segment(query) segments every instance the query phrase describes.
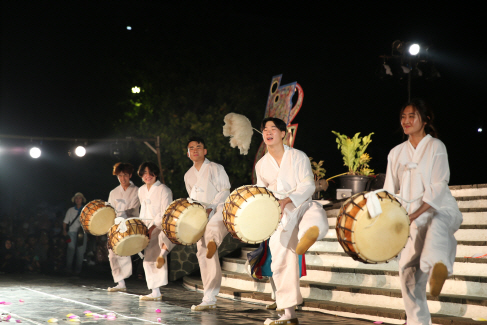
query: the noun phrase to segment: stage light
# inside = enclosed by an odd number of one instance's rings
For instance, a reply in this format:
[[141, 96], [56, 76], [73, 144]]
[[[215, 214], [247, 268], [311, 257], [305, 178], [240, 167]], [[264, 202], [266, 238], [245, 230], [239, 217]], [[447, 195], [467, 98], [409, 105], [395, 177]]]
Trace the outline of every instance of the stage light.
[[132, 88], [132, 93], [140, 93], [140, 90], [142, 90], [138, 87], [136, 86]]
[[478, 130], [478, 133], [482, 133], [483, 129], [482, 128], [478, 128], [477, 132]]
[[420, 48], [419, 44], [415, 43], [410, 45], [408, 51], [411, 55], [415, 56], [416, 55], [420, 52]]
[[125, 27], [128, 29], [126, 30], [132, 30], [132, 27], [130, 26]]
[[41, 155], [41, 149], [37, 147], [32, 147], [29, 152], [30, 156], [35, 159], [39, 158]]
[[86, 149], [82, 146], [77, 146], [75, 150], [75, 154], [79, 157], [81, 157], [85, 156], [86, 152]]

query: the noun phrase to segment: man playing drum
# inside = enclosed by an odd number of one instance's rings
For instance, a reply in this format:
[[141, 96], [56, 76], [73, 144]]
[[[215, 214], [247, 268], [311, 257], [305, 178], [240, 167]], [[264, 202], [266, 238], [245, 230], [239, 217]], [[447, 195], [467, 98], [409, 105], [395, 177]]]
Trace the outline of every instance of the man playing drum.
[[162, 230], [162, 218], [166, 209], [173, 200], [172, 191], [158, 180], [160, 172], [156, 164], [149, 162], [143, 162], [138, 169], [138, 174], [146, 184], [139, 188], [138, 194], [141, 206], [140, 217], [147, 226], [150, 240], [148, 245], [144, 251], [144, 260], [143, 265], [148, 288], [153, 291], [148, 295], [140, 296], [140, 300], [162, 300], [162, 296], [159, 287], [168, 284], [168, 268], [165, 262], [167, 255], [175, 245], [167, 237]]
[[216, 296], [220, 291], [222, 275], [217, 248], [228, 233], [228, 231], [224, 225], [222, 216], [223, 204], [229, 195], [230, 185], [229, 179], [224, 169], [224, 167], [205, 158], [207, 151], [204, 140], [198, 137], [193, 137], [189, 139], [187, 147], [188, 149], [187, 155], [193, 161], [193, 165], [184, 176], [186, 188], [190, 198], [199, 202], [205, 206], [209, 217], [209, 220], [203, 236], [197, 243], [197, 256], [199, 263], [204, 289], [204, 295], [202, 303], [197, 306], [192, 306], [192, 311], [198, 311], [216, 308]]
[[[110, 192], [108, 201], [111, 206], [115, 208], [117, 217], [128, 218], [137, 218], [139, 215], [140, 202], [138, 196], [138, 187], [134, 185], [130, 179], [132, 176], [134, 168], [131, 164], [119, 162], [113, 166], [113, 175], [116, 175], [120, 185], [118, 186]], [[117, 285], [114, 287], [108, 287], [108, 292], [126, 291], [125, 279], [132, 275], [132, 262], [130, 256], [121, 256], [117, 255], [109, 248], [109, 260], [114, 280]]]
[[321, 204], [310, 200], [315, 188], [314, 179], [309, 159], [306, 154], [301, 151], [285, 146], [283, 142], [287, 129], [285, 122], [277, 118], [270, 117], [263, 120], [261, 127], [264, 141], [267, 146], [268, 153], [262, 157], [256, 165], [257, 185], [266, 187], [273, 191], [281, 206], [282, 213], [280, 225], [274, 234], [270, 237], [269, 245], [272, 256], [271, 269], [273, 273], [272, 277], [276, 287], [276, 303], [278, 309], [284, 309], [284, 313], [279, 320], [267, 319], [264, 324], [299, 324], [295, 311], [295, 306], [302, 303], [302, 296], [300, 292], [298, 260], [298, 255], [304, 254], [315, 241], [324, 237], [329, 229], [326, 214]]

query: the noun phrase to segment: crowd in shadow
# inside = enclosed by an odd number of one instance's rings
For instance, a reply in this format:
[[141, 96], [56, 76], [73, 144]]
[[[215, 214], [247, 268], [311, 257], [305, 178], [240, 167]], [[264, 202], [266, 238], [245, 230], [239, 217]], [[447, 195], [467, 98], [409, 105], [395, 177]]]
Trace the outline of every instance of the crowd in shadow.
[[[13, 216], [0, 216], [0, 273], [21, 273], [66, 274], [66, 264], [67, 240], [62, 232], [64, 213], [60, 211], [55, 213], [34, 216], [30, 217], [20, 214]], [[84, 261], [83, 265], [87, 267], [98, 265], [102, 265], [108, 267], [108, 256], [106, 236], [94, 236], [88, 235], [88, 243], [86, 251], [84, 255]]]

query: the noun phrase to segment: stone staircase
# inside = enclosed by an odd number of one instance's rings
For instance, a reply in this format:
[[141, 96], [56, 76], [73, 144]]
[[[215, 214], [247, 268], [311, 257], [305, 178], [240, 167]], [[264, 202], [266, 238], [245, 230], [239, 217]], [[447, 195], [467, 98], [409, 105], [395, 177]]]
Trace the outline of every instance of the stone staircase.
[[[335, 225], [341, 202], [334, 202], [326, 206], [330, 230], [324, 239], [315, 243], [306, 254], [307, 275], [301, 279], [301, 291], [305, 301], [298, 309], [316, 311], [336, 315], [370, 320], [393, 324], [405, 324], [405, 314], [401, 295], [397, 260], [384, 264], [366, 264], [355, 261], [344, 253], [336, 238]], [[487, 254], [487, 184], [480, 185], [452, 186], [450, 188], [458, 203], [464, 219], [462, 226], [455, 234], [458, 243], [454, 273], [446, 282], [439, 297], [428, 296], [428, 302], [434, 324], [468, 324], [477, 323], [479, 319], [487, 319], [487, 258], [470, 258], [474, 256]], [[256, 247], [247, 246], [242, 248], [240, 257], [226, 257], [222, 259], [223, 280], [220, 296], [268, 305], [271, 300], [271, 286], [267, 280], [254, 281], [245, 271], [246, 254]], [[202, 286], [200, 278], [196, 276], [186, 276], [183, 281], [187, 288], [201, 290]]]

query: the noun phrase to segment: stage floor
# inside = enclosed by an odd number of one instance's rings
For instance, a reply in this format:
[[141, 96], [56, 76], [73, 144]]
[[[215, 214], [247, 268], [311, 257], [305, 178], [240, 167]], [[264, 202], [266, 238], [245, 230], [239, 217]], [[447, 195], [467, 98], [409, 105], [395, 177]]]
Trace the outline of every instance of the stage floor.
[[[72, 324], [76, 323], [91, 324], [165, 324], [172, 325], [183, 324], [187, 325], [194, 324], [214, 325], [221, 324], [262, 324], [267, 317], [277, 317], [277, 313], [273, 311], [267, 311], [264, 306], [226, 299], [218, 298], [218, 307], [215, 311], [207, 312], [191, 312], [190, 307], [201, 302], [202, 294], [187, 290], [177, 282], [161, 288], [163, 295], [163, 301], [153, 302], [143, 302], [138, 300], [138, 295], [149, 293], [144, 280], [130, 279], [126, 281], [128, 289], [128, 293], [115, 293], [107, 292], [107, 287], [113, 285], [111, 278], [99, 275], [76, 277], [49, 276], [32, 274], [9, 275], [0, 274], [0, 312], [2, 319], [10, 315], [10, 323], [20, 320], [24, 324], [48, 324], [48, 320], [54, 318], [58, 320], [57, 324]], [[301, 324], [338, 324], [345, 325], [370, 324], [371, 322], [349, 319], [313, 312], [297, 312]], [[102, 315], [114, 313], [115, 319], [88, 317], [84, 315], [85, 310]], [[80, 322], [69, 321], [68, 314], [78, 315]], [[162, 311], [157, 314], [156, 309]]]

